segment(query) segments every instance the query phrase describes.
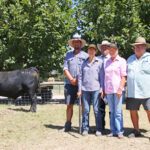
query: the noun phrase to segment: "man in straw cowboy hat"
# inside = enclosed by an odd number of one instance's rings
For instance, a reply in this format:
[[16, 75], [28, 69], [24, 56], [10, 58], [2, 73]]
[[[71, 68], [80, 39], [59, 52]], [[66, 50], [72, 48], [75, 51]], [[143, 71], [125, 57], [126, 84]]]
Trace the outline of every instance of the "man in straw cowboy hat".
[[149, 46], [150, 48], [150, 44], [146, 43], [146, 42], [145, 38], [141, 37], [138, 37], [134, 43], [130, 45], [134, 46], [134, 50], [135, 54], [134, 54], [128, 58], [127, 63], [127, 97], [126, 108], [131, 111], [130, 112], [131, 118], [134, 128], [133, 132], [127, 137], [131, 138], [136, 137], [141, 135], [140, 133], [138, 121], [139, 118], [138, 113], [139, 108], [141, 104], [142, 104], [147, 113], [147, 115], [150, 123], [150, 91], [149, 93], [150, 84], [149, 79], [150, 81], [150, 53], [146, 52], [146, 50]]
[[85, 46], [86, 42], [84, 39], [81, 39], [81, 36], [77, 34], [76, 33], [73, 37], [73, 39], [69, 40], [68, 43], [70, 46], [74, 48], [74, 50], [67, 52], [64, 63], [63, 71], [64, 71], [66, 78], [65, 83], [65, 100], [67, 105], [66, 116], [66, 121], [64, 131], [67, 132], [71, 130], [71, 121], [73, 114], [73, 107], [74, 103], [77, 98], [78, 87], [78, 83], [77, 79], [80, 71], [81, 66], [84, 60], [88, 58], [88, 54], [81, 50], [81, 48], [83, 48]]
[[[104, 65], [104, 69], [105, 67], [106, 61], [110, 58], [109, 51], [108, 47], [109, 47], [110, 44], [111, 43], [106, 40], [103, 40], [101, 44], [97, 44], [98, 49], [100, 50], [101, 54], [101, 55], [97, 57], [100, 59], [101, 59]], [[106, 105], [104, 101], [103, 100], [102, 98], [100, 101], [100, 107], [102, 118], [102, 125], [103, 131], [105, 128], [105, 109]]]

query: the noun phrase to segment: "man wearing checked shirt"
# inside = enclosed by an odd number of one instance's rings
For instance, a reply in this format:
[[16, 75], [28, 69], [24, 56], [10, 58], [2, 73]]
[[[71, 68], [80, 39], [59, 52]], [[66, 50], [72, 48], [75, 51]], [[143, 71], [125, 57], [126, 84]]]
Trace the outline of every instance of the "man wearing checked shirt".
[[135, 43], [132, 44], [133, 47], [134, 45], [134, 50], [135, 54], [134, 54], [128, 58], [127, 63], [127, 96], [128, 98], [126, 104], [126, 108], [131, 111], [130, 112], [131, 118], [134, 128], [133, 132], [127, 137], [131, 138], [136, 137], [141, 135], [140, 133], [138, 121], [139, 120], [138, 111], [141, 104], [142, 104], [147, 114], [147, 116], [150, 123], [150, 90], [149, 92], [150, 86], [150, 53], [147, 53], [146, 51], [147, 47], [150, 47], [150, 44], [146, 43], [146, 42], [145, 38], [141, 37], [140, 37], [138, 38], [137, 38]]
[[66, 121], [64, 131], [67, 132], [71, 130], [71, 121], [73, 114], [73, 107], [74, 103], [77, 98], [78, 87], [78, 83], [77, 79], [81, 68], [81, 66], [84, 60], [88, 58], [88, 54], [81, 50], [81, 48], [83, 48], [85, 46], [86, 42], [84, 39], [81, 39], [81, 36], [77, 34], [75, 34], [72, 39], [68, 41], [68, 44], [74, 48], [74, 50], [72, 51], [67, 52], [64, 63], [63, 71], [64, 71], [66, 78], [65, 83], [65, 100], [67, 105], [66, 116]]

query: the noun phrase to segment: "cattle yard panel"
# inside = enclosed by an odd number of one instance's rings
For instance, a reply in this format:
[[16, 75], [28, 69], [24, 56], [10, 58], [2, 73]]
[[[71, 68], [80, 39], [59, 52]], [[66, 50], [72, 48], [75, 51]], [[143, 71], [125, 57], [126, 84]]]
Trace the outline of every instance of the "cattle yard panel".
[[[62, 82], [43, 82], [45, 83], [41, 83], [40, 86], [41, 87], [36, 94], [37, 96], [37, 103], [40, 104], [45, 104], [51, 102], [52, 100], [53, 94], [55, 98], [56, 96], [61, 97], [59, 96], [64, 97], [64, 83]], [[31, 103], [30, 99], [28, 94], [24, 94], [24, 95], [16, 99], [8, 98], [1, 98], [0, 100], [0, 104], [6, 104], [23, 105], [30, 105]]]

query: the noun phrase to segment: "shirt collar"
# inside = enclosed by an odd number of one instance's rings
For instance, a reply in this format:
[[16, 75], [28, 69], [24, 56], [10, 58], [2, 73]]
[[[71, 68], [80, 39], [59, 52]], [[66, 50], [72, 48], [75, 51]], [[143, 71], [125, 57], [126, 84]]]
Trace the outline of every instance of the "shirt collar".
[[73, 49], [72, 53], [75, 57], [76, 56], [80, 55], [82, 50], [81, 49], [77, 55], [74, 54], [74, 50]]
[[101, 55], [101, 57], [106, 58], [110, 58], [110, 55], [109, 54], [105, 56]]
[[117, 54], [116, 60], [120, 60], [122, 58], [118, 55]]
[[[95, 56], [93, 63], [94, 63], [100, 60]], [[86, 60], [86, 63], [89, 63], [88, 58], [89, 60], [89, 56]]]
[[145, 52], [143, 56], [140, 58], [146, 58], [144, 57], [150, 56], [150, 53], [146, 52]]
[[[150, 53], [146, 52], [145, 52], [143, 56], [140, 58], [143, 59], [147, 57], [150, 56]], [[135, 59], [137, 59], [136, 55], [134, 54], [135, 55]]]
[[[118, 54], [114, 61], [116, 61], [117, 59], [117, 61], [121, 60], [121, 58]], [[112, 61], [112, 60], [111, 56], [108, 61]]]

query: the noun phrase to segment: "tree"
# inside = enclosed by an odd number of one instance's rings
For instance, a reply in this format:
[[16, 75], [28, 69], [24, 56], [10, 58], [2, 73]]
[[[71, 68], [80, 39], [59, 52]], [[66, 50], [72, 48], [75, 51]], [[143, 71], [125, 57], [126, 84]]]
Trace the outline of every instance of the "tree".
[[126, 58], [132, 54], [133, 53], [132, 48], [130, 45], [133, 42], [135, 42], [135, 39], [139, 36], [143, 36], [148, 40], [146, 41], [150, 41], [150, 36], [149, 32], [150, 26], [150, 22], [148, 18], [149, 15], [150, 17], [150, 12], [149, 8], [150, 4], [147, 0], [131, 0], [133, 1], [125, 0], [91, 0], [93, 1], [87, 0], [78, 0], [76, 4], [78, 11], [76, 14], [76, 17], [78, 20], [79, 29], [88, 43], [101, 43], [101, 41], [105, 39], [118, 44], [120, 50], [120, 54], [124, 57]]
[[74, 10], [72, 8], [72, 4], [71, 0], [67, 0], [63, 1], [59, 0], [1, 0], [0, 3], [0, 64], [0, 70], [11, 70], [24, 68], [32, 66], [36, 66], [40, 71], [41, 76], [47, 76], [49, 71], [55, 69], [61, 71], [64, 57], [64, 53], [66, 52], [67, 48], [67, 41], [71, 36], [75, 29], [76, 25], [76, 21], [74, 17], [73, 18]]

